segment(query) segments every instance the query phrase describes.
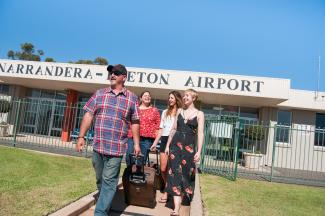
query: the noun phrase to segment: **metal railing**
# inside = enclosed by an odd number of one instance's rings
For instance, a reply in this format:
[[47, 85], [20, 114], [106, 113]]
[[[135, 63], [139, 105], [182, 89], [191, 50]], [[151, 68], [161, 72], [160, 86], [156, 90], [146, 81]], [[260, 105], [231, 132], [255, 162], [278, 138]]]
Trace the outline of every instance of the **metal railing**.
[[205, 127], [205, 144], [203, 150], [201, 168], [203, 171], [223, 175], [232, 179], [236, 179], [236, 176], [274, 181], [321, 186], [325, 186], [325, 129], [316, 129], [311, 126], [307, 126], [295, 125], [291, 126], [277, 125], [268, 125], [245, 123], [241, 123], [238, 119], [236, 124], [218, 120], [207, 120]]
[[[207, 118], [205, 124], [205, 142], [202, 153], [200, 168], [205, 172], [214, 173], [235, 180], [237, 176], [261, 179], [269, 181], [282, 181], [296, 183], [325, 186], [325, 130], [316, 128], [310, 125], [304, 126], [295, 124], [291, 126], [270, 124], [266, 125], [251, 121], [243, 121], [236, 116], [219, 116], [212, 118]], [[93, 133], [91, 129], [87, 136], [87, 146], [82, 154], [75, 152], [75, 140], [83, 114], [83, 104], [77, 104], [70, 106], [61, 100], [38, 99], [12, 99], [8, 97], [0, 98], [0, 144], [51, 152], [88, 157], [92, 152], [92, 141]]]
[[206, 172], [214, 174], [218, 174], [226, 177], [232, 180], [235, 180], [237, 176], [237, 168], [238, 158], [239, 136], [238, 123], [237, 123], [231, 119], [224, 119], [212, 120], [207, 119], [205, 122], [205, 143], [203, 147], [203, 152], [201, 164], [201, 169]]
[[2, 144], [38, 150], [72, 155], [83, 156], [87, 157], [91, 155], [92, 149], [92, 130], [89, 131], [87, 135], [87, 146], [81, 154], [75, 151], [76, 135], [78, 132], [81, 120], [84, 113], [83, 108], [83, 104], [67, 105], [65, 101], [46, 99], [16, 99], [8, 100], [8, 98], [0, 98], [0, 143]]

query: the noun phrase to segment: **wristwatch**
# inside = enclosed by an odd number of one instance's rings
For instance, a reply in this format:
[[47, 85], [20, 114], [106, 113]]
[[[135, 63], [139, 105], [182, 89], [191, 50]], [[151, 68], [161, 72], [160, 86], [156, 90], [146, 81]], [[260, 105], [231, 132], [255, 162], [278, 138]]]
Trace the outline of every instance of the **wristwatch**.
[[85, 140], [86, 140], [86, 138], [81, 136], [78, 136], [77, 139], [82, 138]]

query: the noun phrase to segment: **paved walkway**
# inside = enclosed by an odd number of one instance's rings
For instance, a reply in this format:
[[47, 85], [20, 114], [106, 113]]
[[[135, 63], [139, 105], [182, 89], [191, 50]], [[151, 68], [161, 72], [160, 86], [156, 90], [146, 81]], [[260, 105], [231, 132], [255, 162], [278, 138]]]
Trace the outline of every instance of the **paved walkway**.
[[[128, 207], [124, 202], [124, 195], [123, 188], [122, 184], [119, 184], [118, 190], [116, 193], [113, 203], [112, 207], [112, 211], [110, 215], [115, 216], [165, 216], [169, 216], [171, 211], [172, 211], [172, 202], [167, 202], [169, 203], [165, 204], [158, 203], [158, 200], [162, 194], [158, 191], [157, 192], [156, 201], [157, 199], [157, 204], [155, 208], [153, 209], [135, 206], [129, 205]], [[81, 216], [93, 216], [94, 214], [94, 210], [95, 206], [92, 206], [92, 207], [80, 215]], [[187, 216], [189, 215], [190, 207], [182, 207], [181, 211], [181, 215]]]

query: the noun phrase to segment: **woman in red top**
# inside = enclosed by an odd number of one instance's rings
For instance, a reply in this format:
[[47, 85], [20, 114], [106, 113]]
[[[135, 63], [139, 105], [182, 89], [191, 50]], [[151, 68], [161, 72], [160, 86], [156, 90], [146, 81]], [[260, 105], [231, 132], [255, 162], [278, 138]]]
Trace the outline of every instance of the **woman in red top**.
[[[151, 101], [151, 96], [149, 91], [145, 91], [141, 93], [140, 98], [139, 114], [140, 118], [140, 144], [141, 152], [144, 156], [145, 159], [147, 157], [147, 153], [156, 138], [160, 123], [160, 116], [159, 112], [157, 108], [152, 106]], [[130, 139], [132, 136], [130, 132], [129, 130], [128, 148], [127, 152], [126, 159], [127, 164], [129, 164], [129, 154], [134, 152], [133, 151], [133, 139]]]

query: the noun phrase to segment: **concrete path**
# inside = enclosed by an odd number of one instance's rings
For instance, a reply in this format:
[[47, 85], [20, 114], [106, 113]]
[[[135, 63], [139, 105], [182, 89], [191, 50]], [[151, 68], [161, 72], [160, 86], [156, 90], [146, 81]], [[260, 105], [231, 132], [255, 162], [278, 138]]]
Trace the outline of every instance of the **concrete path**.
[[[117, 191], [113, 202], [111, 214], [109, 215], [116, 216], [166, 216], [164, 215], [169, 216], [171, 211], [172, 211], [172, 205], [173, 205], [171, 201], [166, 204], [164, 204], [158, 203], [158, 199], [163, 195], [158, 191], [157, 192], [157, 197], [156, 195], [157, 204], [155, 208], [153, 209], [135, 206], [129, 205], [128, 207], [124, 202], [124, 195], [123, 188], [122, 184], [119, 184], [118, 191]], [[94, 214], [94, 210], [95, 206], [92, 206], [91, 208], [79, 215], [82, 216], [93, 216]], [[188, 216], [190, 211], [190, 207], [182, 207], [181, 211], [181, 215]]]
[[[114, 198], [112, 207], [112, 211], [109, 215], [116, 216], [169, 216], [172, 210], [173, 204], [171, 199], [168, 203], [162, 204], [157, 202], [157, 204], [154, 209], [147, 208], [129, 205], [128, 207], [124, 202], [124, 193], [121, 178], [120, 179], [117, 192]], [[95, 207], [95, 200], [94, 196], [98, 193], [97, 191], [87, 195], [65, 207], [49, 215], [52, 216], [93, 216]], [[196, 175], [195, 187], [195, 191], [191, 206], [182, 206], [180, 212], [180, 216], [199, 216], [204, 215], [201, 193], [200, 192], [200, 183], [198, 173]], [[158, 190], [157, 193], [156, 200], [158, 201], [162, 195]]]

